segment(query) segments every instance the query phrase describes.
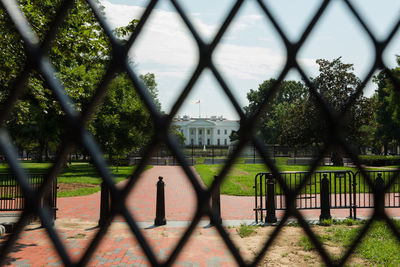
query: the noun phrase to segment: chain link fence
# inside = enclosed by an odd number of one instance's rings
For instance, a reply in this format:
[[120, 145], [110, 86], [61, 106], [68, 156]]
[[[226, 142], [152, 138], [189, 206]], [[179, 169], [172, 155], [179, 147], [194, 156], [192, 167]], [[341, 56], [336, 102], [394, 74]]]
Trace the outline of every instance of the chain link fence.
[[[203, 40], [178, 0], [169, 0], [189, 30], [197, 45], [199, 56], [199, 61], [186, 85], [167, 116], [159, 112], [147, 90], [128, 60], [128, 51], [140, 35], [159, 0], [153, 0], [149, 2], [133, 33], [125, 43], [116, 38], [94, 0], [86, 0], [112, 46], [111, 61], [87, 109], [83, 112], [79, 113], [55, 74], [55, 70], [47, 54], [60, 26], [67, 15], [69, 9], [74, 8], [76, 2], [72, 0], [64, 0], [46, 36], [40, 43], [15, 0], [1, 0], [1, 7], [11, 19], [24, 44], [26, 61], [14, 87], [2, 108], [0, 115], [0, 148], [22, 189], [27, 204], [14, 230], [0, 250], [0, 262], [4, 263], [24, 228], [33, 216], [38, 216], [42, 222], [61, 259], [66, 266], [87, 265], [115, 216], [120, 215], [125, 219], [144, 252], [150, 264], [154, 266], [173, 264], [199, 222], [202, 216], [207, 215], [215, 225], [217, 231], [240, 266], [247, 265], [227, 233], [218, 220], [218, 215], [214, 214], [209, 204], [212, 192], [220, 186], [234, 162], [246, 145], [254, 145], [258, 153], [277, 180], [281, 189], [285, 195], [287, 208], [283, 217], [250, 265], [255, 265], [259, 263], [289, 218], [293, 216], [304, 230], [327, 266], [344, 265], [374, 221], [383, 220], [388, 224], [396, 238], [400, 241], [400, 233], [381, 205], [376, 205], [372, 216], [344, 255], [338, 259], [331, 258], [306, 221], [296, 208], [296, 197], [308, 182], [323, 156], [333, 146], [341, 146], [357, 167], [363, 176], [367, 176], [359, 161], [357, 156], [346, 142], [339, 124], [376, 70], [383, 69], [399, 91], [400, 84], [383, 61], [382, 54], [399, 28], [400, 16], [384, 39], [378, 39], [367, 25], [350, 0], [341, 1], [368, 37], [375, 50], [374, 61], [356, 93], [350, 97], [341, 114], [334, 113], [321, 97], [299, 64], [297, 58], [298, 53], [315, 26], [334, 1], [322, 1], [304, 31], [296, 42], [291, 42], [269, 7], [261, 0], [255, 1], [262, 12], [271, 23], [281, 39], [287, 51], [286, 62], [273, 87], [263, 100], [259, 110], [252, 117], [247, 117], [214, 63], [213, 54], [231, 23], [235, 20], [245, 1], [241, 0], [235, 1], [231, 8], [226, 11], [226, 16], [215, 37], [209, 43]], [[305, 176], [295, 189], [290, 189], [287, 185], [265, 149], [262, 142], [248, 129], [254, 129], [258, 118], [268, 109], [279, 89], [279, 85], [291, 70], [297, 70], [309, 89], [311, 95], [315, 97], [320, 114], [324, 117], [333, 133], [320, 151], [319, 155], [311, 165], [309, 175]], [[169, 149], [182, 167], [193, 187], [198, 199], [195, 216], [168, 258], [165, 262], [160, 262], [140, 231], [135, 219], [124, 204], [127, 195], [135, 185], [151, 156], [161, 144], [166, 144]], [[195, 177], [183, 152], [170, 135], [168, 130], [173, 119], [205, 69], [210, 70], [220, 85], [227, 100], [232, 104], [240, 118], [241, 127], [239, 131], [240, 141], [208, 190], [203, 189]], [[66, 248], [52, 223], [52, 214], [50, 208], [39, 205], [41, 200], [62, 169], [74, 145], [81, 145], [90, 155], [94, 165], [111, 194], [112, 209], [110, 215], [101, 227], [79, 261], [75, 262], [69, 257]], [[155, 128], [151, 141], [143, 151], [141, 160], [126, 186], [121, 189], [116, 187], [111, 173], [96, 141], [85, 125], [94, 115], [96, 107], [100, 105], [115, 74], [122, 71], [126, 71], [138, 94], [151, 115]], [[67, 129], [54, 165], [48, 170], [43, 183], [37, 190], [28, 183], [28, 175], [18, 162], [17, 149], [13, 144], [8, 131], [4, 126], [14, 106], [25, 90], [29, 75], [34, 71], [40, 73], [66, 115]], [[384, 192], [373, 191], [376, 203], [384, 200]], [[389, 189], [398, 175], [397, 172], [386, 185], [385, 189]], [[366, 179], [367, 184], [374, 189], [372, 181]]]

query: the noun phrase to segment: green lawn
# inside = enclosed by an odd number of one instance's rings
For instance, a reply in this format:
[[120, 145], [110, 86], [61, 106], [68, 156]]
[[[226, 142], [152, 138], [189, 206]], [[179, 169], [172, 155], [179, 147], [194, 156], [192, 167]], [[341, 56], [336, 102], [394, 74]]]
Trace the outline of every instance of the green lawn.
[[[58, 192], [58, 197], [75, 196], [86, 195], [94, 193], [100, 190], [101, 179], [92, 165], [86, 162], [73, 162], [71, 166], [63, 170], [58, 178], [58, 183], [61, 189], [65, 187], [61, 184], [75, 184], [76, 189], [66, 190], [62, 190]], [[134, 172], [134, 166], [119, 166], [117, 172], [117, 167], [113, 166], [111, 170], [114, 176], [116, 182], [122, 181]], [[27, 163], [23, 162], [22, 165], [28, 173], [46, 173], [47, 171], [52, 165], [51, 163]], [[5, 173], [10, 172], [6, 164], [0, 164], [0, 172]], [[64, 188], [70, 188], [74, 186], [70, 186]]]
[[[229, 195], [250, 196], [254, 196], [254, 187], [256, 174], [262, 172], [266, 172], [268, 168], [263, 164], [234, 164], [231, 169], [221, 188], [221, 193]], [[223, 165], [195, 165], [195, 169], [200, 175], [206, 186], [210, 186], [214, 178], [214, 176], [218, 174]], [[277, 167], [281, 172], [288, 171], [307, 171], [310, 166], [294, 165], [282, 165], [286, 160], [282, 158], [277, 158]], [[355, 172], [358, 170], [355, 168], [326, 166], [321, 166], [318, 170], [334, 171], [335, 170], [349, 170]], [[312, 192], [319, 193], [319, 183], [315, 183], [311, 178], [311, 186], [309, 187], [309, 191], [303, 191], [303, 193], [308, 193]], [[341, 186], [342, 188], [346, 187], [348, 190], [349, 184], [336, 184], [337, 187]], [[295, 185], [294, 178], [291, 182], [293, 188]], [[360, 179], [361, 183], [363, 183], [363, 179]], [[279, 186], [278, 188], [278, 194], [280, 191]], [[379, 170], [377, 169], [369, 169], [372, 170]], [[332, 186], [334, 186], [333, 181], [332, 182]]]
[[[382, 222], [374, 222], [370, 229], [361, 241], [359, 245], [355, 250], [354, 255], [366, 260], [373, 266], [400, 266], [400, 256], [399, 252], [400, 248], [399, 242], [393, 234], [393, 233], [386, 223]], [[317, 236], [319, 240], [328, 246], [349, 248], [354, 240], [361, 231], [362, 229], [362, 225], [363, 224], [351, 227], [344, 225], [334, 225], [327, 227], [321, 232]], [[303, 247], [306, 251], [315, 250], [314, 245], [309, 241], [308, 237], [304, 236], [300, 239], [299, 245]], [[400, 231], [400, 221], [394, 221], [395, 224]], [[335, 255], [335, 258], [340, 258], [341, 255]]]

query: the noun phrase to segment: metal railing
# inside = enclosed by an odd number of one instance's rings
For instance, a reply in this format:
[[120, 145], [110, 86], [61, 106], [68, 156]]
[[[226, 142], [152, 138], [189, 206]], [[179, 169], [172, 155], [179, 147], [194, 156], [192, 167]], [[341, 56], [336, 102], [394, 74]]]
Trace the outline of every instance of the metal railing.
[[[5, 262], [7, 256], [13, 248], [30, 217], [34, 215], [39, 217], [64, 265], [68, 266], [87, 265], [116, 215], [124, 217], [150, 264], [154, 266], [164, 265], [169, 266], [174, 263], [202, 217], [207, 214], [215, 225], [217, 231], [238, 264], [242, 266], [247, 265], [226, 231], [218, 221], [218, 216], [210, 207], [210, 199], [213, 192], [219, 188], [236, 159], [247, 144], [253, 144], [266, 165], [271, 170], [282, 193], [290, 200], [286, 205], [292, 207], [305, 186], [310, 182], [319, 162], [332, 146], [340, 146], [358, 168], [363, 176], [367, 176], [357, 157], [340, 132], [340, 123], [375, 72], [383, 69], [398, 91], [400, 84], [385, 65], [382, 55], [398, 30], [400, 23], [400, 16], [396, 17], [393, 26], [384, 38], [378, 39], [350, 0], [340, 1], [366, 35], [375, 52], [372, 63], [355, 94], [351, 96], [340, 114], [335, 114], [320, 96], [307, 75], [298, 63], [297, 56], [313, 30], [334, 1], [322, 0], [310, 18], [309, 22], [297, 40], [291, 41], [285, 33], [268, 4], [261, 0], [253, 0], [278, 34], [287, 52], [286, 61], [274, 84], [260, 104], [258, 111], [250, 117], [247, 117], [214, 63], [213, 53], [246, 1], [242, 0], [233, 1], [233, 5], [227, 9], [225, 17], [214, 38], [209, 42], [204, 41], [178, 0], [169, 1], [197, 44], [199, 62], [167, 116], [160, 113], [138, 75], [134, 70], [128, 57], [128, 51], [137, 40], [159, 0], [149, 1], [133, 33], [125, 43], [117, 39], [105, 19], [95, 0], [86, 0], [113, 48], [110, 63], [91, 101], [82, 113], [78, 112], [59, 80], [47, 54], [59, 28], [70, 10], [75, 7], [77, 1], [67, 0], [62, 2], [43, 41], [38, 41], [29, 23], [15, 0], [0, 0], [0, 6], [10, 18], [23, 43], [27, 59], [0, 112], [0, 148], [20, 185], [27, 204], [13, 232], [2, 246], [0, 252], [0, 264]], [[329, 126], [332, 133], [321, 148], [319, 155], [311, 165], [308, 174], [304, 175], [294, 190], [290, 190], [263, 146], [263, 142], [253, 134], [257, 121], [271, 105], [278, 91], [281, 83], [292, 69], [298, 72], [312, 95], [316, 100], [318, 111]], [[195, 216], [166, 261], [160, 262], [140, 231], [135, 219], [124, 204], [126, 197], [135, 185], [148, 160], [161, 144], [166, 144], [182, 167], [196, 194], [198, 202]], [[182, 151], [169, 134], [169, 126], [201, 75], [205, 69], [209, 69], [220, 85], [227, 101], [231, 103], [240, 118], [239, 143], [208, 190], [201, 186], [190, 167]], [[51, 211], [47, 206], [42, 206], [41, 201], [54, 180], [62, 169], [74, 145], [80, 145], [89, 153], [96, 168], [111, 196], [111, 212], [77, 263], [68, 254], [64, 243], [52, 224]], [[84, 126], [92, 118], [98, 105], [100, 105], [115, 74], [120, 72], [126, 72], [142, 101], [149, 112], [156, 128], [149, 144], [144, 148], [141, 161], [124, 188], [117, 188], [101, 151], [94, 138]], [[28, 176], [18, 161], [17, 149], [11, 140], [6, 124], [9, 115], [26, 88], [25, 84], [32, 72], [39, 73], [65, 113], [65, 134], [53, 166], [48, 170], [40, 187], [36, 189], [30, 185]], [[395, 237], [400, 241], [400, 233], [381, 205], [375, 205], [371, 219], [367, 222], [340, 259], [332, 259], [301, 214], [296, 209], [288, 208], [279, 223], [253, 260], [252, 265], [258, 264], [269, 249], [290, 216], [295, 217], [315, 247], [326, 266], [344, 265], [375, 220], [383, 220], [388, 224]], [[383, 191], [374, 189], [372, 180], [365, 179], [365, 183], [371, 188], [376, 200], [381, 203], [384, 196]], [[388, 190], [396, 180], [397, 172], [385, 185], [384, 190]]]
[[[26, 206], [24, 195], [22, 190], [13, 174], [5, 173], [0, 173], [0, 211], [23, 211]], [[52, 183], [46, 199], [41, 201], [48, 203], [48, 205], [52, 211], [54, 221], [56, 219], [57, 203], [57, 178]], [[29, 174], [28, 183], [33, 188], [38, 189], [43, 182], [44, 176], [43, 174]]]
[[[321, 195], [323, 178], [328, 179], [328, 189], [329, 199], [326, 205], [331, 209], [349, 209], [349, 217], [353, 218], [357, 218], [357, 209], [368, 208], [375, 208], [377, 199], [374, 193], [380, 187], [385, 188], [382, 202], [383, 208], [400, 208], [400, 184], [398, 171], [394, 170], [365, 171], [364, 175], [360, 172], [353, 173], [350, 169], [340, 171], [317, 171], [311, 174], [308, 172], [283, 172], [279, 175], [284, 181], [289, 190], [294, 191], [306, 175], [310, 177], [307, 183], [303, 185], [295, 200], [295, 209], [322, 209], [322, 199]], [[255, 191], [255, 205], [254, 209], [256, 222], [261, 221], [265, 218], [264, 213], [268, 212], [268, 207], [273, 207], [274, 210], [286, 210], [288, 207], [286, 196], [277, 183], [272, 173], [258, 173], [255, 177], [255, 184], [253, 187]], [[272, 191], [268, 191], [268, 186], [274, 187]], [[373, 181], [372, 187], [367, 181]], [[275, 203], [270, 206], [269, 202]]]
[[[303, 181], [304, 177], [309, 176], [310, 178], [306, 184], [302, 188], [300, 192], [296, 195], [295, 204], [295, 209], [321, 209], [321, 181], [325, 176], [329, 181], [329, 206], [333, 209], [349, 209], [350, 217], [353, 217], [354, 199], [354, 174], [350, 171], [344, 170], [342, 171], [317, 171], [311, 174], [305, 171], [295, 172], [283, 172], [279, 175], [284, 181], [289, 190], [294, 191], [299, 185]], [[273, 197], [276, 210], [287, 210], [288, 204], [284, 192], [274, 178], [272, 173], [258, 173], [255, 177], [255, 184], [253, 187], [255, 191], [255, 205], [254, 209], [256, 223], [259, 219], [262, 221], [268, 205], [268, 201]], [[267, 192], [268, 180], [274, 186], [273, 196], [269, 196]]]

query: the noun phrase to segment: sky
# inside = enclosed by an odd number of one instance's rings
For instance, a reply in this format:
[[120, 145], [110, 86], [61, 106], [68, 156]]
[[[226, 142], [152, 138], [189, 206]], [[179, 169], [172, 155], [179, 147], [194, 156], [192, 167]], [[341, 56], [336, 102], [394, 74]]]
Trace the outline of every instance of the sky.
[[[247, 94], [251, 89], [256, 90], [263, 81], [277, 77], [282, 69], [286, 59], [286, 49], [272, 25], [260, 9], [256, 1], [249, 0], [245, 2], [214, 52], [213, 61], [241, 106], [248, 106]], [[163, 111], [168, 113], [192, 74], [198, 63], [198, 49], [193, 37], [172, 5], [166, 0], [160, 0], [141, 33], [129, 52], [136, 72], [140, 74], [154, 73], [158, 84], [159, 98]], [[342, 62], [354, 64], [354, 73], [363, 80], [375, 58], [375, 51], [367, 34], [361, 30], [361, 26], [351, 15], [347, 7], [340, 0], [334, 0], [311, 33], [297, 57], [299, 64], [309, 77], [318, 76], [318, 65], [314, 62], [320, 58], [331, 60], [342, 56]], [[237, 113], [227, 99], [216, 79], [209, 70], [205, 69], [178, 113], [179, 116], [188, 115], [194, 117], [224, 116], [229, 119], [238, 119]], [[321, 2], [320, 0], [265, 0], [264, 3], [271, 9], [290, 41], [297, 41]], [[235, 1], [229, 0], [180, 0], [181, 4], [192, 23], [205, 41], [210, 42], [225, 18], [227, 12]], [[400, 0], [354, 0], [351, 1], [377, 37], [384, 39], [400, 16]], [[113, 27], [125, 26], [133, 19], [140, 19], [148, 0], [99, 0], [103, 6], [108, 23]], [[384, 60], [388, 67], [396, 67], [395, 55], [400, 55], [400, 33], [398, 32], [385, 51]], [[376, 87], [371, 81], [363, 91], [366, 96], [372, 95]], [[290, 80], [302, 80], [296, 71], [292, 70], [285, 79]]]

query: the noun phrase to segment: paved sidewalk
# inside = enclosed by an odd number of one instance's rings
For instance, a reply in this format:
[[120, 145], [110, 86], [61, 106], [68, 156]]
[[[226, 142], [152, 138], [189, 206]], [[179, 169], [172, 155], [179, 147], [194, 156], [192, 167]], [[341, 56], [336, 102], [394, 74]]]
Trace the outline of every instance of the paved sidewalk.
[[[130, 194], [126, 202], [136, 221], [143, 222], [153, 222], [155, 217], [156, 185], [159, 176], [163, 176], [165, 184], [166, 218], [172, 221], [187, 221], [193, 218], [197, 202], [194, 190], [190, 182], [186, 177], [182, 169], [178, 166], [155, 166], [143, 173]], [[57, 205], [59, 209], [57, 216], [60, 218], [77, 219], [85, 221], [97, 222], [99, 218], [100, 196], [100, 192], [89, 196], [60, 198], [59, 197]], [[238, 197], [221, 195], [221, 202], [222, 218], [229, 220], [235, 220], [254, 219], [254, 197]]]
[[[101, 242], [98, 248], [88, 264], [90, 266], [148, 266], [150, 265], [140, 246], [128, 228], [125, 223], [114, 223], [111, 228]], [[197, 228], [175, 262], [174, 266], [236, 266], [235, 262], [221, 239], [214, 228]], [[13, 251], [8, 257], [7, 266], [61, 266], [62, 262], [45, 231], [37, 225], [31, 225], [22, 234]], [[78, 261], [82, 256], [98, 229], [89, 224], [79, 224], [80, 230], [70, 224], [57, 221], [56, 226], [63, 242], [66, 246], [69, 254], [74, 262]], [[165, 261], [171, 253], [183, 234], [185, 228], [160, 227], [142, 231], [153, 250], [157, 258], [160, 262]], [[228, 233], [234, 231], [234, 229], [227, 229]]]

